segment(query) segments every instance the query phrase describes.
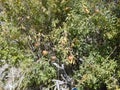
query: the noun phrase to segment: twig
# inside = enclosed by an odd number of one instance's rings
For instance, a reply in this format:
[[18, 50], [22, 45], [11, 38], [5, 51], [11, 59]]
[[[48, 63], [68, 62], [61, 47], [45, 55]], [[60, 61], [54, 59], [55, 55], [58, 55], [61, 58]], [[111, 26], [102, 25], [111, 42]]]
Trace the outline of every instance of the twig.
[[108, 59], [114, 52], [117, 48], [116, 45], [113, 50], [106, 59], [108, 60]]

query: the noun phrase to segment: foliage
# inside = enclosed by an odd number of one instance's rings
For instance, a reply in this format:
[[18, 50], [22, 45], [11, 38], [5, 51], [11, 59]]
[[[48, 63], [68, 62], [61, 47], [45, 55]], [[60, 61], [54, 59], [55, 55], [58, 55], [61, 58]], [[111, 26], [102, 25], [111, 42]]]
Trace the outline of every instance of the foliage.
[[80, 65], [80, 70], [76, 72], [75, 77], [79, 84], [78, 83], [79, 87], [86, 88], [86, 90], [89, 86], [90, 89], [98, 90], [101, 89], [99, 88], [104, 89], [100, 87], [104, 87], [105, 84], [109, 90], [110, 89], [111, 90], [111, 89], [114, 90], [118, 87], [117, 85], [118, 81], [115, 76], [115, 72], [116, 64], [115, 62], [111, 60], [107, 60], [107, 57], [106, 59], [102, 57], [99, 55], [96, 56], [96, 53], [93, 53], [93, 55], [91, 55], [85, 59], [85, 60], [81, 66]]
[[21, 89], [23, 90], [30, 87], [38, 87], [41, 85], [48, 87], [53, 84], [51, 80], [60, 76], [57, 69], [53, 65], [54, 62], [58, 63], [59, 65], [64, 64], [68, 75], [76, 80], [75, 86], [79, 86], [79, 88], [94, 90], [103, 89], [102, 86], [103, 85], [108, 89], [119, 89], [119, 77], [120, 79], [119, 69], [120, 61], [119, 63], [120, 53], [119, 54], [120, 46], [119, 42], [120, 36], [119, 37], [120, 32], [120, 19], [119, 14], [120, 8], [119, 2], [115, 3], [114, 1], [108, 2], [97, 0], [92, 1], [88, 0], [1, 0], [0, 3], [1, 7], [0, 8], [0, 67], [7, 63], [11, 66], [17, 67], [21, 68], [21, 74], [25, 77], [17, 88], [18, 90]]

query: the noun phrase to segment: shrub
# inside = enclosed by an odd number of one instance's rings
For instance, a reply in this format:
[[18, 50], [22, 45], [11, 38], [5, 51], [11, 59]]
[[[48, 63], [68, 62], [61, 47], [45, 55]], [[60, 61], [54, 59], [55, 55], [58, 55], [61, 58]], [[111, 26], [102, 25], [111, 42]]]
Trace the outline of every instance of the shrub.
[[[112, 89], [118, 89], [119, 73], [119, 50], [120, 46], [118, 41], [120, 37], [119, 36], [119, 30], [120, 26], [119, 17], [119, 5], [113, 1], [109, 2], [98, 0], [91, 1], [87, 0], [29, 0], [31, 1], [25, 0], [1, 0], [0, 23], [0, 67], [6, 63], [12, 66], [21, 68], [21, 74], [25, 77], [17, 88], [18, 89], [29, 89], [29, 87], [37, 87], [41, 85], [48, 87], [53, 84], [52, 81], [53, 78], [57, 79], [60, 76], [57, 70], [52, 64], [54, 62], [58, 63], [59, 65], [64, 64], [68, 75], [75, 79], [78, 83], [74, 84], [79, 86], [79, 88], [95, 89], [102, 89], [102, 85], [105, 85], [104, 90], [105, 88]], [[115, 82], [111, 81], [114, 80]]]

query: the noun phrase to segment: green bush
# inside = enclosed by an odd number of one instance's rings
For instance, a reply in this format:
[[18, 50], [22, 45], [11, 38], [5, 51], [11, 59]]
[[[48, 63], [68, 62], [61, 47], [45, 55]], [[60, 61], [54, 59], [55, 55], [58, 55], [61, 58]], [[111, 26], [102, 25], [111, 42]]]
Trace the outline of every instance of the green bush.
[[[118, 80], [116, 78], [115, 74], [115, 70], [117, 65], [115, 61], [109, 60], [106, 58], [101, 57], [99, 54], [93, 52], [92, 54], [94, 54], [86, 58], [85, 59], [83, 63], [80, 67], [80, 70], [77, 71], [74, 77], [75, 77], [75, 78], [78, 82], [78, 87], [81, 88], [87, 88], [85, 89], [89, 88], [93, 90], [93, 89], [95, 90], [99, 90], [100, 88], [102, 89], [101, 87], [105, 87], [103, 86], [106, 85], [107, 89], [110, 90], [116, 90], [117, 86], [118, 87], [117, 83], [118, 85]], [[106, 88], [102, 88], [104, 89]]]
[[[18, 86], [17, 89], [21, 89], [23, 90], [30, 87], [36, 87], [42, 85], [49, 87], [53, 84], [51, 79], [56, 79], [60, 76], [56, 68], [51, 63], [56, 62], [59, 64], [65, 64], [67, 70], [68, 68], [68, 75], [75, 79], [76, 83], [74, 84], [79, 88], [88, 89], [93, 90], [93, 89], [97, 90], [102, 88], [102, 85], [105, 85], [105, 88], [110, 89], [119, 89], [119, 77], [120, 79], [119, 68], [120, 63], [119, 61], [120, 53], [119, 55], [120, 46], [119, 42], [120, 36], [119, 38], [120, 30], [119, 32], [120, 26], [120, 22], [119, 13], [120, 9], [118, 4], [113, 1], [109, 2], [105, 2], [100, 0], [88, 1], [90, 0], [1, 0], [0, 3], [1, 6], [0, 17], [0, 67], [6, 63], [12, 66], [19, 67], [21, 68], [21, 72], [25, 78], [22, 81], [21, 85]], [[83, 61], [79, 61], [82, 57]]]

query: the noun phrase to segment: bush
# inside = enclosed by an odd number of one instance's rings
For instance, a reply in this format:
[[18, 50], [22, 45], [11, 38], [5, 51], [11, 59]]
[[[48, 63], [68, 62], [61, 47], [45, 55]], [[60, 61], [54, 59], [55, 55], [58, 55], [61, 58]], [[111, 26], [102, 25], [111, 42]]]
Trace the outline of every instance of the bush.
[[[53, 84], [51, 79], [57, 79], [57, 78], [61, 79], [57, 69], [53, 66], [53, 62], [60, 64], [58, 65], [64, 64], [67, 73], [70, 77], [74, 78], [76, 82], [75, 85], [79, 88], [94, 90], [93, 89], [97, 90], [105, 88], [110, 89], [115, 89], [119, 88], [118, 83], [119, 85], [119, 60], [120, 55], [119, 53], [120, 45], [118, 41], [120, 39], [119, 34], [120, 23], [119, 18], [119, 1], [118, 4], [113, 1], [109, 2], [98, 0], [91, 1], [87, 0], [44, 0], [30, 0], [32, 1], [24, 0], [1, 0], [0, 25], [0, 57], [1, 61], [0, 62], [0, 67], [7, 63], [12, 67], [21, 68], [21, 73], [24, 78], [20, 84], [16, 89], [29, 89], [29, 87], [38, 87], [42, 85], [49, 87]], [[102, 87], [103, 84], [106, 87]]]

